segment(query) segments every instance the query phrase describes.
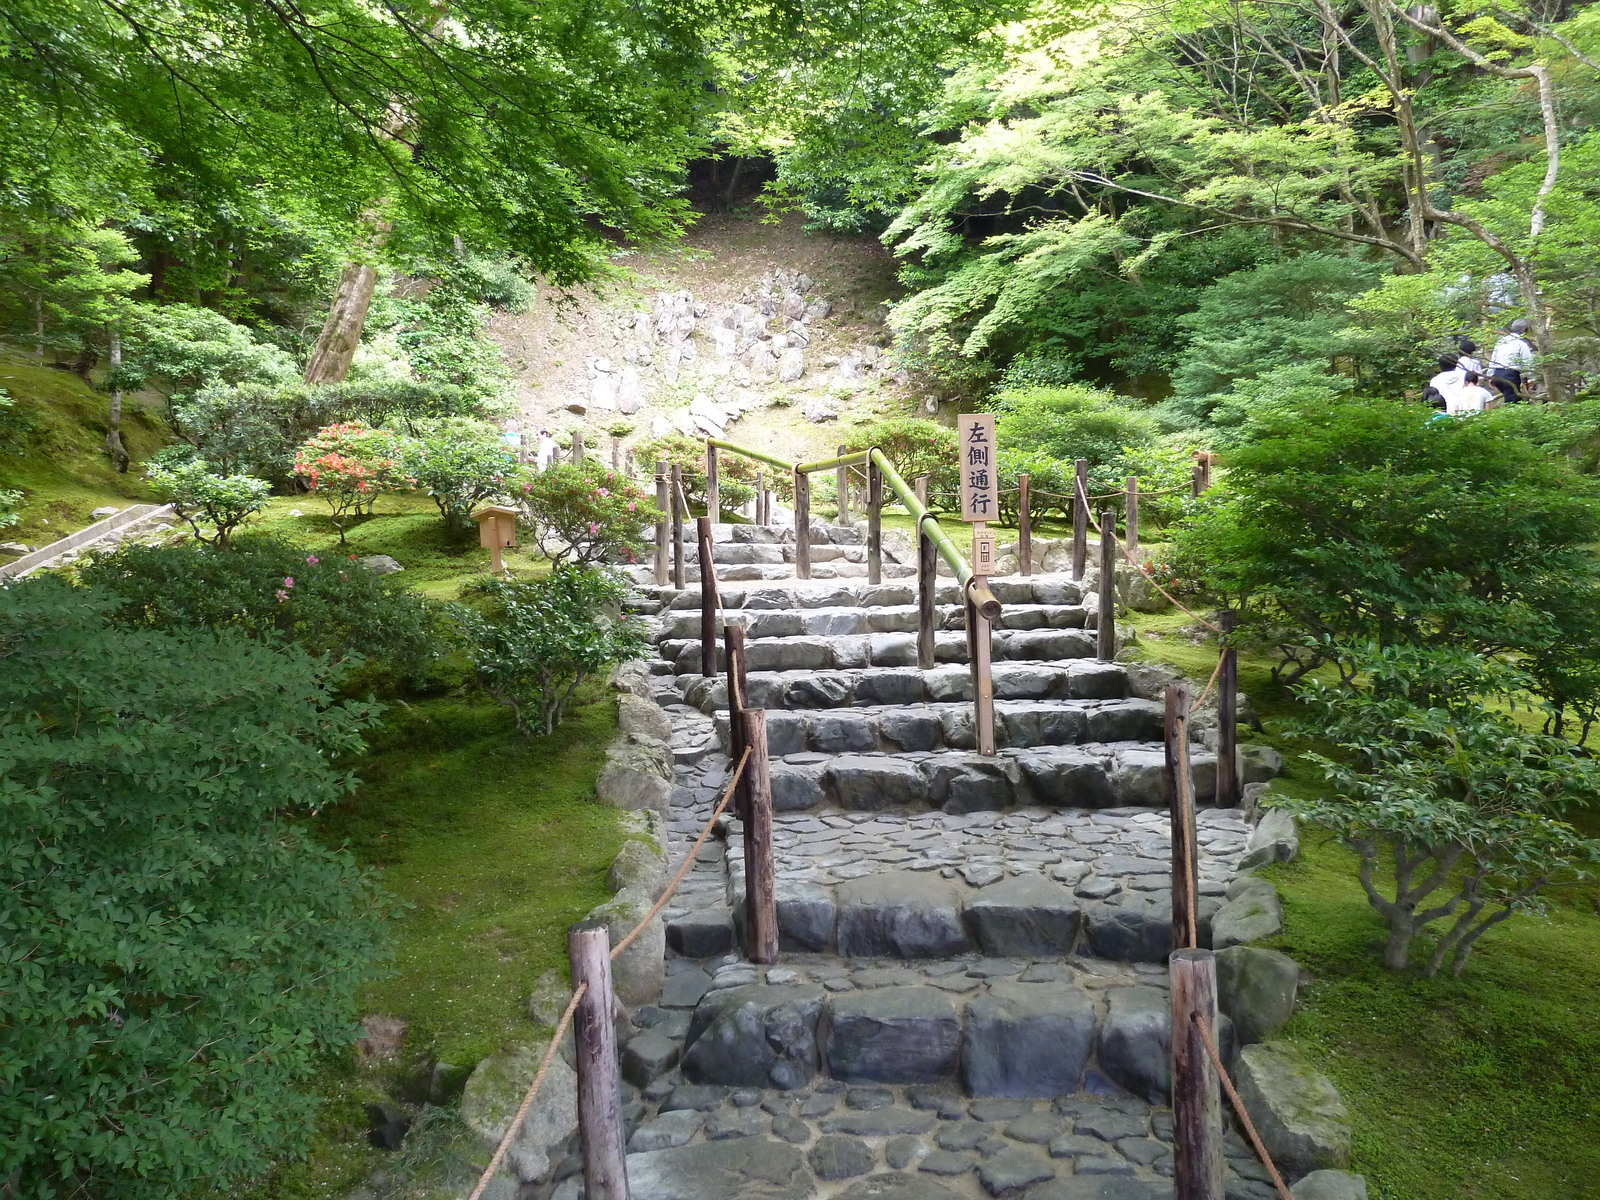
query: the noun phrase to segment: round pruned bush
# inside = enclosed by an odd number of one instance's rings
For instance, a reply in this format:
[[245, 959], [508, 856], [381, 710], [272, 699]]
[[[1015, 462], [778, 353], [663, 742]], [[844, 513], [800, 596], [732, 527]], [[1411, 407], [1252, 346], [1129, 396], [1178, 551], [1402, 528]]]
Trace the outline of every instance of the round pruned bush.
[[416, 480], [406, 472], [402, 460], [402, 439], [387, 429], [375, 429], [357, 421], [327, 426], [305, 442], [296, 453], [294, 473], [310, 491], [328, 503], [342, 544], [352, 517], [369, 514], [378, 495], [415, 488]]
[[494, 427], [486, 422], [460, 419], [434, 422], [403, 444], [402, 457], [405, 469], [435, 502], [450, 532], [460, 534], [469, 528], [473, 509], [486, 500], [510, 495], [518, 489], [522, 473], [514, 454], [504, 445]]
[[250, 475], [224, 475], [213, 472], [205, 459], [191, 458], [170, 466], [163, 463], [150, 465], [147, 474], [157, 499], [170, 504], [182, 519], [189, 524], [198, 540], [213, 542], [222, 549], [228, 547], [236, 529], [265, 506], [270, 495], [270, 485]]
[[[635, 450], [635, 462], [643, 469], [653, 472], [655, 463], [661, 461], [681, 469], [685, 496], [688, 503], [703, 509], [707, 503], [706, 441], [679, 434], [673, 434], [642, 443]], [[760, 465], [739, 455], [724, 451], [718, 454], [719, 503], [726, 509], [740, 508], [755, 497], [757, 472], [763, 472], [768, 488], [776, 491], [783, 486], [784, 478], [781, 472]]]
[[588, 460], [574, 464], [555, 464], [524, 479], [519, 492], [525, 522], [532, 528], [541, 552], [554, 563], [584, 565], [605, 562], [635, 562], [643, 550], [646, 530], [658, 517], [654, 502], [628, 477]]

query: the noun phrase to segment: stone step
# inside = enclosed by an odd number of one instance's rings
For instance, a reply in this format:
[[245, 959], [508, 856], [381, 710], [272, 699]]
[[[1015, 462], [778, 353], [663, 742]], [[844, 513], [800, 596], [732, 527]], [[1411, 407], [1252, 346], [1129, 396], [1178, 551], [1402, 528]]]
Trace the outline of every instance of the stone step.
[[[794, 564], [797, 548], [791, 543], [773, 543], [769, 544], [718, 542], [713, 545], [713, 559], [720, 577], [726, 565], [754, 565]], [[865, 546], [825, 543], [810, 546], [810, 561], [814, 564], [837, 562], [866, 563], [866, 550]], [[685, 562], [699, 564], [699, 544], [685, 544]]]
[[[696, 965], [679, 971], [674, 990], [680, 1000], [705, 986], [688, 1017], [680, 1070], [690, 1084], [786, 1090], [805, 1088], [821, 1075], [852, 1085], [954, 1085], [972, 1097], [1045, 1098], [1124, 1091], [1151, 1103], [1166, 1103], [1170, 1090], [1170, 997], [1164, 968], [1081, 959], [1043, 961], [970, 955], [926, 964], [799, 955], [771, 968], [731, 963], [711, 973]], [[930, 1094], [925, 1111], [884, 1108], [841, 1112], [835, 1132], [865, 1136], [932, 1133], [943, 1105]], [[1144, 1135], [1149, 1128], [1144, 1119], [1118, 1113], [1103, 1128], [1080, 1131], [1103, 1139]], [[1068, 1123], [1040, 1115], [1036, 1135], [1046, 1142], [1068, 1133]], [[1232, 1058], [1233, 1024], [1224, 1016], [1218, 1024], [1222, 1051]], [[980, 1122], [962, 1121], [976, 1141], [994, 1132]]]
[[[717, 573], [718, 585], [730, 582], [808, 582], [796, 580], [792, 564], [758, 564], [718, 566]], [[864, 563], [840, 560], [814, 563], [811, 578], [821, 581], [840, 579], [864, 580], [868, 570]], [[634, 565], [623, 569], [627, 578], [637, 586], [653, 585], [653, 566]], [[885, 562], [881, 573], [886, 579], [914, 577], [914, 568]], [[685, 583], [696, 586], [701, 580], [698, 565], [687, 565], [685, 571]], [[691, 590], [698, 605], [698, 586]]]
[[[760, 545], [794, 545], [795, 531], [792, 525], [765, 525], [719, 522], [712, 525], [713, 542], [717, 544]], [[860, 529], [813, 521], [810, 526], [810, 541], [813, 546], [820, 544], [848, 546], [865, 546], [865, 535]], [[695, 518], [689, 518], [685, 524], [685, 546], [697, 544]]]
[[[718, 586], [721, 608], [781, 610], [826, 608], [914, 606], [917, 602], [916, 583], [897, 582], [874, 585], [852, 581], [837, 584], [821, 580], [739, 583], [735, 586]], [[1002, 605], [1094, 606], [1098, 602], [1093, 593], [1065, 575], [991, 579], [990, 587]], [[646, 582], [637, 589], [650, 598], [660, 600], [666, 610], [698, 609], [701, 601], [698, 587], [679, 590]], [[960, 605], [963, 599], [961, 589], [953, 583], [941, 582], [934, 591], [937, 605]], [[892, 564], [885, 563], [886, 576]]]
[[[832, 754], [866, 751], [923, 751], [976, 749], [973, 708], [970, 703], [869, 706], [830, 710], [768, 710], [766, 720], [768, 751], [774, 759], [805, 751]], [[1029, 747], [1137, 741], [1161, 741], [1164, 730], [1164, 705], [1140, 699], [1111, 700], [1003, 700], [995, 703], [995, 730], [997, 746]], [[726, 710], [715, 713], [717, 735], [724, 750], [729, 747], [729, 718]]]
[[[917, 639], [915, 633], [881, 633], [868, 635], [775, 637], [749, 641], [746, 650], [747, 671], [820, 671], [917, 665]], [[992, 660], [1055, 662], [1093, 657], [1096, 652], [1095, 635], [1087, 629], [996, 630], [990, 640]], [[702, 666], [700, 640], [664, 639], [657, 645], [660, 657], [674, 665], [679, 674], [698, 672]], [[937, 663], [962, 664], [969, 661], [966, 633], [941, 630], [935, 634], [934, 658]], [[726, 670], [725, 655], [718, 645], [718, 670]]]
[[[747, 640], [796, 636], [838, 636], [893, 632], [916, 633], [920, 610], [914, 605], [870, 607], [831, 607], [742, 610], [730, 623], [742, 623]], [[1097, 624], [1097, 615], [1080, 605], [1017, 604], [1004, 607], [998, 628], [1014, 630], [1049, 629], [1080, 629]], [[659, 637], [665, 640], [698, 639], [701, 632], [701, 615], [697, 608], [690, 610], [674, 609], [662, 614]], [[935, 605], [934, 628], [957, 632], [965, 629], [965, 610], [960, 604]]]
[[[1031, 807], [1102, 809], [1118, 807], [1166, 808], [1167, 796], [1165, 755], [1160, 743], [1131, 742], [1001, 749], [994, 758], [957, 750], [916, 753], [792, 754], [770, 764], [774, 808], [781, 812], [800, 812], [831, 808], [860, 812], [938, 808], [949, 814]], [[1196, 746], [1191, 755], [1197, 802], [1209, 803], [1215, 794], [1215, 755]]]
[[[925, 671], [912, 666], [838, 670], [748, 671], [748, 706], [772, 710], [799, 710], [972, 701], [972, 677], [968, 667], [944, 666]], [[1086, 657], [1065, 663], [995, 662], [991, 674], [997, 700], [1120, 699], [1130, 694], [1127, 674], [1123, 666]], [[688, 704], [708, 714], [727, 709], [727, 678], [680, 674], [676, 679]]]

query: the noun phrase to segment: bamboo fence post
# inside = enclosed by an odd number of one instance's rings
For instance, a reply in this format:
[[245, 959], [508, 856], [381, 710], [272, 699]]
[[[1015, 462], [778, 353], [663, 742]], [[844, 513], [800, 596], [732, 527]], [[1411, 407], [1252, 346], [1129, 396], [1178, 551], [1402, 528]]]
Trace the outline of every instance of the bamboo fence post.
[[598, 1200], [628, 1200], [621, 1082], [613, 1017], [615, 1002], [612, 987], [609, 939], [606, 922], [585, 920], [569, 930], [569, 958], [574, 988], [585, 982], [587, 990], [574, 1012], [573, 1030], [575, 1035], [579, 1126], [586, 1196]]
[[1191, 476], [1191, 493], [1193, 497], [1198, 498], [1204, 490], [1204, 467], [1197, 461], [1192, 467]]
[[698, 552], [700, 567], [701, 610], [701, 674], [709, 678], [717, 675], [717, 592], [714, 561], [713, 520], [709, 516], [697, 518]]
[[655, 556], [654, 571], [656, 584], [663, 587], [669, 580], [669, 549], [671, 504], [667, 463], [663, 460], [656, 460], [655, 468], [656, 505], [659, 512], [655, 528]]
[[937, 547], [918, 522], [917, 534], [918, 627], [917, 640], [917, 656], [919, 670], [931, 670], [935, 663], [935, 599], [937, 583]]
[[794, 474], [795, 511], [795, 574], [798, 579], [810, 579], [809, 531], [810, 525], [810, 485], [809, 476], [797, 470]]
[[1099, 566], [1100, 578], [1097, 635], [1097, 657], [1104, 662], [1114, 661], [1116, 649], [1116, 564], [1115, 509], [1105, 508], [1100, 517], [1101, 529], [1099, 551]]
[[707, 515], [714, 523], [721, 520], [719, 466], [718, 449], [708, 441], [706, 447], [706, 479]]
[[1018, 474], [1019, 512], [1019, 558], [1021, 575], [1026, 576], [1032, 575], [1031, 550], [1031, 501], [1030, 490], [1031, 482], [1029, 473], [1023, 472]]
[[572, 460], [574, 464], [581, 463], [585, 456], [585, 448], [582, 430], [574, 430], [572, 437]]
[[[1235, 808], [1241, 801], [1241, 792], [1237, 740], [1238, 735], [1237, 690], [1237, 651], [1230, 645], [1223, 650], [1218, 680], [1218, 715], [1219, 727], [1216, 805]], [[1233, 609], [1220, 611], [1218, 623], [1225, 639], [1236, 629], [1237, 617]]]
[[928, 498], [929, 482], [929, 476], [923, 474], [912, 481], [913, 494], [919, 503], [926, 507]]
[[747, 954], [754, 963], [769, 964], [778, 961], [778, 930], [775, 905], [775, 872], [773, 838], [773, 811], [765, 709], [747, 709], [737, 717], [743, 728], [743, 740], [750, 753], [745, 768], [746, 810], [743, 815], [745, 863]]
[[[843, 464], [837, 468], [836, 477], [836, 485], [838, 498], [836, 524], [842, 527], [850, 525], [849, 506], [849, 468]], [[842, 457], [848, 452], [846, 447], [838, 446], [838, 455]]]
[[[730, 723], [729, 750], [730, 765], [738, 764], [744, 749], [744, 727], [739, 717], [747, 705], [747, 685], [745, 659], [745, 630], [742, 625], [728, 624], [724, 628], [725, 666], [727, 677], [727, 694]], [[734, 800], [735, 811], [743, 818], [747, 800], [746, 775], [738, 784]]]
[[970, 583], [964, 599], [970, 668], [973, 685], [975, 738], [977, 751], [982, 756], [994, 756], [996, 752], [994, 723], [993, 688], [991, 665], [991, 636], [990, 623], [972, 598]]
[[867, 467], [868, 480], [867, 487], [867, 551], [868, 581], [872, 586], [882, 582], [882, 524], [883, 482], [881, 469], [869, 459]]
[[1189, 692], [1184, 684], [1168, 686], [1165, 695], [1165, 748], [1172, 840], [1172, 904], [1174, 949], [1198, 947], [1197, 870], [1196, 832], [1189, 744]]
[[1125, 484], [1125, 529], [1124, 547], [1130, 561], [1134, 560], [1139, 550], [1138, 481], [1136, 476], [1127, 476]]
[[682, 591], [686, 586], [685, 549], [684, 542], [684, 522], [685, 518], [682, 468], [674, 465], [671, 469], [671, 492], [673, 555], [673, 587]]
[[1078, 458], [1075, 462], [1075, 478], [1073, 502], [1073, 522], [1071, 564], [1072, 577], [1074, 581], [1081, 581], [1086, 570], [1087, 554], [1088, 505], [1085, 498], [1087, 494], [1087, 461]]
[[766, 493], [763, 470], [757, 470], [756, 475], [753, 519], [756, 524], [764, 525], [769, 523], [764, 510], [764, 502]]
[[1223, 1131], [1219, 1077], [1206, 1049], [1202, 1029], [1216, 1029], [1218, 1009], [1215, 958], [1210, 950], [1178, 949], [1168, 958], [1171, 993], [1171, 1052], [1175, 1171], [1174, 1200], [1224, 1200]]

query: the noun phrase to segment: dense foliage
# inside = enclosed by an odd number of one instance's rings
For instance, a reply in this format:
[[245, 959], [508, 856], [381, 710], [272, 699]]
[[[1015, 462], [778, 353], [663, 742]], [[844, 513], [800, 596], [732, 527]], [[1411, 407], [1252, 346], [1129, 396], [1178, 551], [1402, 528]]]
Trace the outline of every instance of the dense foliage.
[[194, 458], [170, 466], [154, 464], [148, 474], [156, 499], [172, 505], [174, 510], [191, 528], [196, 538], [227, 548], [235, 530], [265, 505], [270, 494], [267, 482], [248, 475], [222, 475], [212, 471], [205, 459]]
[[401, 454], [407, 474], [434, 500], [448, 529], [459, 534], [468, 527], [473, 509], [491, 497], [507, 496], [517, 488], [519, 471], [516, 456], [502, 443], [492, 424], [456, 419], [432, 423], [402, 445]]
[[584, 566], [605, 562], [634, 561], [642, 552], [647, 528], [655, 523], [657, 512], [653, 501], [631, 479], [587, 459], [575, 464], [556, 464], [532, 474], [521, 484], [520, 495], [525, 521], [531, 528], [542, 553], [554, 563]]
[[82, 1195], [157, 1200], [246, 1178], [302, 1143], [317, 1102], [300, 1088], [321, 1055], [349, 1043], [355, 1028], [354, 995], [379, 960], [385, 900], [346, 853], [324, 849], [294, 817], [337, 801], [353, 782], [332, 760], [358, 750], [375, 708], [333, 699], [329, 665], [297, 650], [268, 647], [229, 630], [147, 628], [120, 622], [111, 596], [47, 577], [0, 590], [0, 862], [0, 1151], [0, 1175], [18, 1198]]

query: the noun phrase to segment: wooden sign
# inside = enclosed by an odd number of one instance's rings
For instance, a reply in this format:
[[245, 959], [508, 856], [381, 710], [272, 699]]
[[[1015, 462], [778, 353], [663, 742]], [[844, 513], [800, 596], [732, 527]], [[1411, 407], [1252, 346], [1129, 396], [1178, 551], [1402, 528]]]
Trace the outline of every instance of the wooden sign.
[[478, 522], [480, 533], [480, 546], [490, 549], [493, 570], [498, 574], [504, 571], [502, 548], [516, 546], [516, 509], [498, 505], [489, 505], [473, 513], [473, 518]]
[[993, 575], [997, 553], [995, 535], [987, 529], [975, 527], [972, 534], [972, 551], [970, 561], [974, 575], [985, 577]]
[[961, 519], [970, 522], [986, 522], [998, 517], [998, 472], [995, 441], [995, 416], [991, 414], [961, 414], [957, 421], [960, 487]]

